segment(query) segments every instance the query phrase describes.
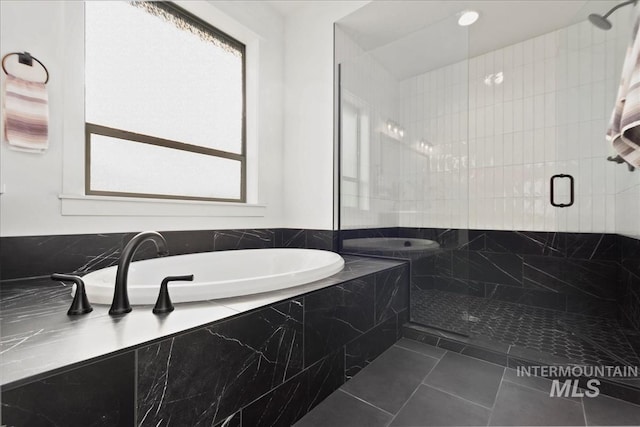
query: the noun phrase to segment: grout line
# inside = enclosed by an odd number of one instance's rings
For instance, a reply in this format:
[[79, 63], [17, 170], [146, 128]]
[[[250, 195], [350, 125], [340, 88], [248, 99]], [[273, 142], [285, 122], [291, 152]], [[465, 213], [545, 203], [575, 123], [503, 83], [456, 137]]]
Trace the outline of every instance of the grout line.
[[438, 360], [425, 376], [424, 376], [422, 380], [417, 386], [410, 396], [407, 399], [397, 412], [392, 418], [387, 425], [388, 426], [394, 421], [397, 416], [404, 408], [411, 399], [417, 392], [422, 385], [424, 385], [424, 382], [431, 372], [433, 371], [440, 361], [439, 358]]
[[410, 352], [418, 354], [422, 356], [428, 357], [439, 361], [441, 358], [442, 357], [438, 358], [433, 356], [427, 355], [418, 351], [405, 347], [401, 346], [403, 345], [398, 345], [397, 342], [392, 346], [394, 346]]
[[496, 390], [496, 394], [492, 407], [492, 412], [494, 408], [495, 410], [495, 405], [497, 401], [497, 397], [504, 381], [505, 381], [506, 369], [505, 367], [503, 370], [503, 372], [499, 385], [497, 392]]
[[461, 400], [479, 407], [492, 411], [492, 409], [488, 407], [460, 396], [448, 391], [441, 389], [430, 384], [424, 383], [421, 384], [443, 393]]
[[391, 413], [381, 408], [380, 408], [373, 404], [361, 398], [346, 391], [342, 388], [339, 388], [338, 390], [362, 402], [389, 415], [393, 417], [394, 415]]
[[580, 401], [584, 421], [584, 425], [587, 426], [588, 426], [587, 420], [586, 411], [584, 403], [584, 398], [581, 398]]

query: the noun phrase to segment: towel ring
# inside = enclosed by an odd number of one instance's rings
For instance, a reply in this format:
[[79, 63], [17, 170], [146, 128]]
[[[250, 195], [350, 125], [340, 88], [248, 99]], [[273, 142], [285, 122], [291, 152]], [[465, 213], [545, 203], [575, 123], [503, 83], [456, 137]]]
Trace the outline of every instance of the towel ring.
[[49, 73], [45, 65], [39, 60], [31, 55], [30, 53], [26, 52], [21, 53], [19, 52], [13, 52], [7, 54], [3, 56], [2, 61], [2, 69], [5, 74], [9, 75], [5, 67], [5, 61], [7, 57], [14, 55], [18, 55], [19, 59], [17, 60], [21, 63], [29, 66], [33, 66], [33, 60], [40, 64], [40, 65], [44, 70], [46, 74], [46, 80], [42, 83], [46, 84], [49, 80]]

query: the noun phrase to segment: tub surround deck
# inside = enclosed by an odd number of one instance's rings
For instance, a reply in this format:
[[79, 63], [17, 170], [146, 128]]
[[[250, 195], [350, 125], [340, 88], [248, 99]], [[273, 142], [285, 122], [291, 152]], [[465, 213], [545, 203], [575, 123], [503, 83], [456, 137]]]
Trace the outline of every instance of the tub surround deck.
[[80, 316], [67, 316], [66, 312], [71, 302], [70, 288], [59, 283], [44, 279], [3, 284], [0, 303], [2, 327], [0, 364], [3, 389], [11, 388], [76, 364], [82, 364], [97, 358], [160, 339], [278, 302], [390, 268], [401, 266], [400, 262], [388, 260], [376, 260], [345, 255], [345, 267], [341, 272], [322, 280], [284, 290], [246, 296], [191, 303], [178, 304], [175, 311], [167, 315], [153, 315], [150, 306], [136, 306], [132, 312], [126, 315], [113, 317], [108, 315], [109, 306], [94, 304], [94, 312]]

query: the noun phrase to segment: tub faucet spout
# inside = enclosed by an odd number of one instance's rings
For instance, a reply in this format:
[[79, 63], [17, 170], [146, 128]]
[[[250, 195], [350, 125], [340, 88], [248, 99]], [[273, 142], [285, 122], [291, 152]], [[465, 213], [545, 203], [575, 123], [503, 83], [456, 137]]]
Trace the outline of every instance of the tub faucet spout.
[[115, 287], [113, 300], [109, 312], [110, 315], [116, 315], [128, 313], [132, 310], [128, 297], [127, 282], [128, 270], [135, 252], [141, 244], [150, 239], [156, 246], [158, 256], [164, 256], [168, 254], [167, 245], [163, 236], [157, 232], [153, 231], [146, 231], [138, 234], [131, 239], [124, 248], [118, 263], [116, 275]]

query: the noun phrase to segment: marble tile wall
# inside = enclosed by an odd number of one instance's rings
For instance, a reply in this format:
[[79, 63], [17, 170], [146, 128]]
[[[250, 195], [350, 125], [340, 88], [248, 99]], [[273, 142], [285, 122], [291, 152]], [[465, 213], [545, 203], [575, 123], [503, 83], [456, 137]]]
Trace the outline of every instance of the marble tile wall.
[[200, 328], [56, 375], [8, 390], [2, 390], [2, 422], [8, 425], [45, 425], [88, 426], [136, 425], [141, 426], [199, 425], [256, 426], [289, 425], [293, 423], [399, 339], [402, 325], [407, 319], [409, 275], [406, 265], [359, 278]]
[[414, 263], [413, 284], [419, 288], [467, 293], [481, 297], [563, 311], [610, 317], [618, 316], [618, 299], [620, 294], [619, 271], [620, 249], [618, 243], [618, 236], [610, 234], [594, 234], [469, 230], [468, 243], [461, 248], [442, 252]]
[[640, 325], [640, 295], [638, 255], [639, 240], [611, 234], [514, 231], [442, 229], [401, 227], [392, 228], [351, 230], [341, 231], [341, 239], [371, 237], [400, 237], [429, 239], [440, 243], [441, 251], [418, 256], [405, 252], [381, 251], [373, 255], [412, 259], [411, 284], [418, 289], [429, 289], [470, 294], [475, 296], [575, 313], [617, 318], [622, 314], [637, 330]]
[[[117, 264], [122, 249], [136, 233], [111, 233], [103, 234], [33, 236], [5, 237], [0, 238], [0, 281], [42, 276], [47, 276], [55, 272], [82, 274], [98, 269]], [[330, 230], [290, 229], [240, 229], [230, 230], [162, 231], [168, 245], [170, 254], [175, 255], [222, 250], [285, 247], [337, 250], [337, 234]], [[155, 257], [153, 244], [144, 244], [137, 250], [135, 260]]]

